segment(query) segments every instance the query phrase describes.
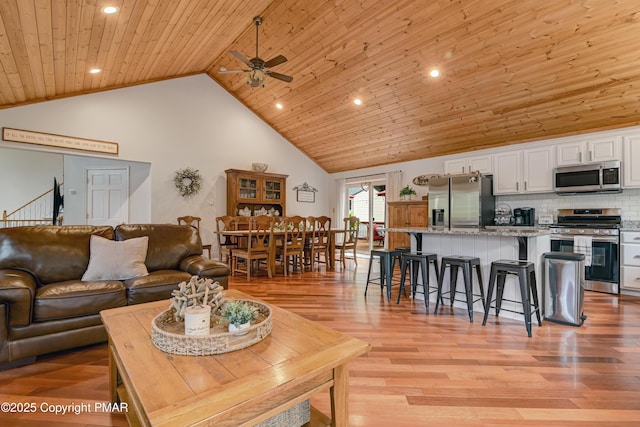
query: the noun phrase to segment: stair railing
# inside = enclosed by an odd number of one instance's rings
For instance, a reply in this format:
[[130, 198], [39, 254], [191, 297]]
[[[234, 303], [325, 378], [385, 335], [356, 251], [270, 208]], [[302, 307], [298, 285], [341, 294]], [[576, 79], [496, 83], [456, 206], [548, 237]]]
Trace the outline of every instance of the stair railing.
[[[3, 211], [0, 223], [0, 228], [14, 227], [28, 225], [52, 225], [53, 203], [53, 197], [52, 195], [53, 189], [51, 189], [40, 195], [11, 212]], [[61, 216], [58, 220], [60, 223]]]

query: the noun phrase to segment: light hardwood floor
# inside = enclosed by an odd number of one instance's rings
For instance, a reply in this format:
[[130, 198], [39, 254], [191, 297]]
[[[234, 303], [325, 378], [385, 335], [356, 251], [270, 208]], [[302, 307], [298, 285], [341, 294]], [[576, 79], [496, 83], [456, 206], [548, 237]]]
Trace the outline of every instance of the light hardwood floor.
[[[377, 288], [371, 288], [367, 298], [363, 297], [368, 261], [360, 259], [355, 271], [352, 262], [346, 271], [305, 273], [271, 279], [260, 277], [248, 283], [242, 278], [232, 278], [231, 286], [370, 343], [372, 352], [350, 364], [350, 422], [352, 426], [382, 427], [395, 426], [640, 426], [640, 299], [587, 292], [585, 303], [586, 322], [581, 328], [548, 322], [533, 326], [533, 338], [528, 338], [522, 321], [491, 318], [483, 328], [481, 313], [476, 313], [474, 324], [470, 324], [465, 310], [442, 308], [439, 314], [426, 313], [423, 302], [404, 297], [399, 305], [388, 303]], [[92, 404], [108, 400], [107, 355], [105, 344], [42, 357], [34, 364], [0, 373], [0, 401], [29, 402], [52, 404]], [[127, 425], [123, 415], [88, 412], [77, 414], [56, 415], [39, 411], [34, 414], [0, 414], [0, 426]], [[327, 392], [312, 397], [312, 404], [325, 413], [330, 413]]]

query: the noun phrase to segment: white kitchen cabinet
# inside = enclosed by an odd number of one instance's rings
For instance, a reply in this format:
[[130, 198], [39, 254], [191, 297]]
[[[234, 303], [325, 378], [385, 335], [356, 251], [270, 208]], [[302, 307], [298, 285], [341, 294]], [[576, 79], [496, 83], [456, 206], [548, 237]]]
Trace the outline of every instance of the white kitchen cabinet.
[[445, 173], [450, 174], [455, 174], [468, 173], [478, 171], [484, 174], [492, 174], [492, 156], [487, 155], [485, 156], [481, 156], [462, 158], [445, 161], [444, 164]]
[[629, 136], [625, 136], [623, 140], [623, 160], [622, 164], [623, 176], [623, 187], [626, 188], [640, 187], [640, 135], [633, 135]]
[[495, 195], [530, 193], [541, 193], [553, 191], [553, 182], [554, 152], [553, 147], [543, 147], [541, 148], [511, 152], [500, 153], [494, 155], [494, 179], [493, 183]]
[[556, 150], [557, 166], [561, 166], [581, 164], [604, 161], [617, 160], [621, 160], [621, 148], [620, 137], [616, 136], [606, 138], [594, 139], [585, 142], [567, 143], [561, 143], [556, 146]]
[[621, 234], [621, 290], [627, 290], [640, 291], [640, 232], [635, 232], [623, 231]]
[[516, 194], [520, 193], [521, 167], [521, 153], [516, 151], [496, 154], [494, 156], [494, 168], [495, 172], [493, 176], [493, 191], [494, 195], [511, 194]]

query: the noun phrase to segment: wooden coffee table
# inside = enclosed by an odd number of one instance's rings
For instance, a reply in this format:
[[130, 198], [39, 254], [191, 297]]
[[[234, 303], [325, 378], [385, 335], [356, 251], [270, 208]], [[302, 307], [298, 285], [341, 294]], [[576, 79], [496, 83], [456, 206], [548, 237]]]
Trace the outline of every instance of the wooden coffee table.
[[[317, 392], [330, 389], [332, 426], [348, 426], [348, 361], [368, 352], [371, 347], [366, 343], [272, 305], [273, 331], [263, 341], [241, 350], [212, 356], [180, 356], [166, 353], [156, 348], [151, 340], [151, 323], [153, 318], [169, 307], [168, 300], [104, 310], [101, 315], [109, 337], [110, 376], [112, 401], [128, 402], [127, 416], [131, 425], [184, 426], [200, 423], [219, 426], [252, 426], [304, 401]], [[236, 290], [226, 290], [227, 297], [260, 300]]]

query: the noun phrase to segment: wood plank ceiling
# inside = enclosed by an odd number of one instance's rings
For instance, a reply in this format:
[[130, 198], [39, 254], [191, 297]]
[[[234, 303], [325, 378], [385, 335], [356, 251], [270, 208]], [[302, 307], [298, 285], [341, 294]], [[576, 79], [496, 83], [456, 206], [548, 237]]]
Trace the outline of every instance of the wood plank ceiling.
[[[205, 72], [328, 172], [336, 172], [554, 137], [640, 124], [640, 8], [637, 0], [254, 0], [113, 0], [120, 12], [107, 16], [100, 12], [107, 0], [0, 0], [0, 109], [42, 101]], [[244, 74], [218, 74], [219, 67], [242, 68], [243, 64], [228, 51], [237, 50], [250, 59], [255, 53], [254, 15], [261, 15], [259, 54], [265, 61], [283, 53], [289, 60], [272, 70], [295, 77], [291, 83], [269, 78], [267, 88], [250, 88], [244, 81]], [[441, 71], [439, 79], [427, 75], [433, 67]], [[104, 70], [97, 75], [87, 73], [93, 66]], [[275, 109], [275, 102], [282, 102], [283, 110]], [[360, 107], [353, 104], [355, 97], [362, 100]]]

